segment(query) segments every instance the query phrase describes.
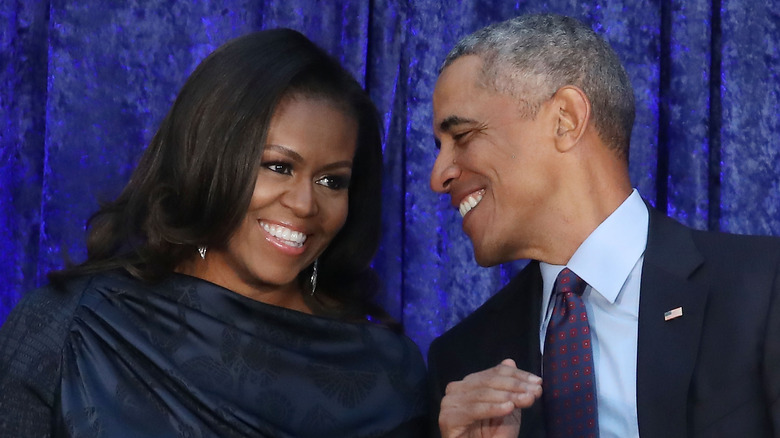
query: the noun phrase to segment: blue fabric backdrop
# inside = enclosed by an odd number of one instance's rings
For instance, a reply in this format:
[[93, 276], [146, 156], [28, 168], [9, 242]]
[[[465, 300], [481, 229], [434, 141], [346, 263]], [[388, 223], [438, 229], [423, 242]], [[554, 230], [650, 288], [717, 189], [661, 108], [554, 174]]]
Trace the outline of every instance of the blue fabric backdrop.
[[628, 69], [636, 91], [638, 110], [633, 136], [630, 171], [635, 185], [649, 201], [692, 227], [743, 233], [780, 235], [780, 160], [778, 112], [780, 108], [780, 0], [593, 1], [571, 0], [532, 1], [470, 0], [447, 2], [416, 0], [223, 0], [144, 0], [117, 2], [50, 0], [0, 0], [0, 322], [24, 292], [45, 282], [45, 272], [62, 265], [64, 255], [79, 261], [84, 255], [84, 223], [100, 200], [115, 197], [187, 75], [204, 56], [228, 39], [253, 30], [283, 26], [300, 30], [340, 59], [366, 85], [385, 118], [384, 241], [375, 263], [384, 280], [383, 303], [425, 352], [432, 339], [461, 319], [503, 285], [524, 262], [487, 269], [476, 266], [456, 210], [428, 188], [428, 173], [436, 155], [431, 133], [431, 95], [441, 60], [458, 38], [486, 24], [527, 12], [550, 11], [573, 15], [589, 23], [615, 47]]

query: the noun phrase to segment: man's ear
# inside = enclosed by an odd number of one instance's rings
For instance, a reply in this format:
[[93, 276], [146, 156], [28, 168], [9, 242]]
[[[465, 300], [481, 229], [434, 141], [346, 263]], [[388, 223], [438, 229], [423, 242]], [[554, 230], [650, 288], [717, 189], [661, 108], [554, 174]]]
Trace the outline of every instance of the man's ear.
[[557, 90], [553, 98], [554, 109], [557, 113], [557, 121], [555, 137], [556, 141], [556, 148], [562, 152], [568, 151], [578, 143], [584, 134], [590, 121], [591, 105], [589, 99], [581, 89], [575, 86], [564, 86]]

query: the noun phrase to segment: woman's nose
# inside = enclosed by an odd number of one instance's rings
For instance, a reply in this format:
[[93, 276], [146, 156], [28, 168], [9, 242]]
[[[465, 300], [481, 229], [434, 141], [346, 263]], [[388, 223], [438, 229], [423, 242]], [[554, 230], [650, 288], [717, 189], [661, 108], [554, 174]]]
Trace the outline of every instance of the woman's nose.
[[296, 216], [303, 217], [314, 216], [318, 211], [318, 207], [316, 197], [314, 191], [315, 190], [314, 183], [309, 181], [300, 181], [295, 183], [287, 190], [282, 198], [282, 204], [291, 210]]

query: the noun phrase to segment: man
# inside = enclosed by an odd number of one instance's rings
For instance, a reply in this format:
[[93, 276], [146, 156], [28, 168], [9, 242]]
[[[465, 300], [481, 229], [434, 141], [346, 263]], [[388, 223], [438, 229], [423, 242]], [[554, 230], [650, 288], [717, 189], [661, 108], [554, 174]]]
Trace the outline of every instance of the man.
[[574, 19], [553, 15], [525, 16], [487, 27], [460, 41], [447, 57], [433, 95], [434, 130], [440, 150], [430, 177], [433, 190], [450, 195], [454, 207], [459, 208], [478, 263], [484, 267], [516, 259], [532, 259], [528, 266], [490, 300], [430, 345], [429, 364], [434, 406], [440, 406], [438, 425], [444, 437], [585, 436], [620, 437], [737, 436], [741, 437], [780, 436], [780, 244], [776, 238], [737, 236], [691, 230], [649, 208], [629, 182], [628, 150], [634, 115], [634, 98], [630, 82], [615, 53], [601, 37]]

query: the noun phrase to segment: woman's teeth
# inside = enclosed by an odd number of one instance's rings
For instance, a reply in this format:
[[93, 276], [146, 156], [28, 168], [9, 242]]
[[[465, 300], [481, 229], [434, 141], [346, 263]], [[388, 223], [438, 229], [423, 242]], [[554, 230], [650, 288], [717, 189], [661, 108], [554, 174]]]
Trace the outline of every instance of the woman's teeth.
[[284, 244], [293, 247], [301, 247], [307, 238], [306, 234], [292, 230], [283, 226], [274, 224], [268, 224], [264, 222], [260, 222], [260, 224], [264, 230], [273, 236], [283, 241]]
[[459, 211], [462, 218], [471, 210], [478, 205], [483, 198], [483, 192], [481, 191], [474, 194], [470, 195], [461, 203], [459, 207]]

